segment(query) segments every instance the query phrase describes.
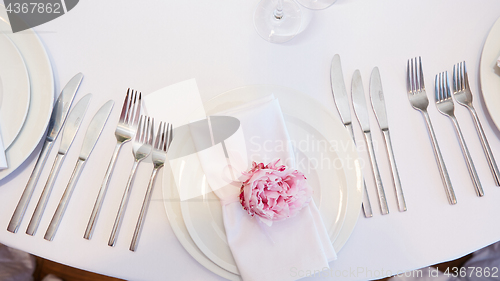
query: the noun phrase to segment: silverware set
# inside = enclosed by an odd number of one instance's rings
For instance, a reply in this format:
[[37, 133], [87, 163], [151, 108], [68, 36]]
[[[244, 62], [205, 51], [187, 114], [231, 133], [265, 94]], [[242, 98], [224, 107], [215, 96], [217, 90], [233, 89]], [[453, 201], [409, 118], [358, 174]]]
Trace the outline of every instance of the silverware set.
[[[168, 150], [173, 137], [173, 128], [171, 124], [160, 122], [154, 144], [154, 118], [140, 115], [141, 105], [141, 93], [128, 89], [115, 133], [117, 141], [113, 155], [109, 164], [84, 235], [84, 239], [91, 239], [119, 152], [123, 144], [133, 139], [133, 152], [135, 160], [115, 221], [108, 245], [114, 247], [125, 212], [137, 168], [140, 162], [152, 154], [153, 170], [138, 219], [130, 247], [131, 251], [135, 252], [144, 223], [158, 171], [162, 168], [166, 160]], [[7, 229], [11, 232], [16, 233], [21, 223], [41, 172], [56, 138], [63, 127], [61, 143], [48, 178], [27, 229], [26, 233], [33, 236], [38, 228], [58, 174], [67, 153], [79, 129], [91, 100], [92, 95], [88, 94], [79, 100], [70, 112], [70, 108], [83, 77], [82, 73], [77, 75], [70, 80], [61, 93], [53, 110], [46, 139], [43, 147], [31, 176], [18, 204]], [[88, 125], [79, 156], [76, 163], [70, 179], [44, 236], [45, 240], [52, 241], [61, 222], [79, 178], [87, 160], [99, 138], [114, 105], [114, 101], [110, 100], [99, 109]]]
[[[18, 204], [9, 224], [7, 230], [14, 233], [18, 231], [20, 225], [23, 218], [41, 172], [46, 161], [49, 153], [58, 135], [60, 130], [64, 127], [58, 152], [48, 178], [28, 226], [26, 233], [30, 235], [34, 235], [38, 228], [53, 187], [60, 169], [67, 153], [77, 133], [89, 105], [92, 95], [88, 94], [79, 100], [69, 114], [69, 110], [76, 94], [78, 88], [84, 76], [80, 72], [70, 80], [61, 93], [53, 110], [49, 124], [47, 136], [43, 147], [31, 176]], [[79, 176], [98, 139], [103, 128], [112, 109], [114, 103], [111, 99], [101, 107], [94, 116], [87, 128], [80, 154], [73, 172], [63, 195], [47, 229], [44, 238], [50, 241], [52, 240], [62, 219]]]
[[[354, 111], [364, 135], [365, 142], [366, 142], [379, 203], [381, 212], [384, 215], [389, 213], [384, 187], [381, 178], [375, 154], [370, 128], [368, 112], [360, 71], [356, 70], [353, 75], [351, 86], [351, 94]], [[391, 172], [398, 205], [398, 209], [402, 212], [407, 210], [406, 204], [400, 181], [390, 138], [384, 98], [379, 71], [378, 68], [374, 68], [371, 75], [370, 84], [370, 94], [372, 105], [374, 111], [380, 128], [383, 134], [391, 167]], [[335, 55], [332, 61], [331, 74], [331, 79], [333, 95], [336, 105], [343, 123], [346, 128], [355, 142], [350, 113], [350, 109], [342, 72], [339, 55]], [[362, 205], [365, 217], [369, 218], [373, 215], [365, 181], [364, 183], [364, 193]]]
[[[450, 118], [454, 126], [461, 148], [476, 194], [480, 197], [484, 196], [484, 192], [478, 176], [471, 156], [462, 133], [457, 119], [454, 114], [454, 104], [453, 99], [460, 104], [468, 108], [471, 114], [487, 160], [496, 185], [500, 187], [500, 180], [498, 168], [483, 130], [479, 119], [472, 104], [472, 94], [470, 90], [465, 62], [457, 63], [453, 68], [453, 86], [454, 90], [452, 95], [448, 73], [447, 71], [437, 74], [435, 78], [435, 100], [438, 111], [442, 114]], [[407, 85], [408, 97], [411, 105], [422, 113], [425, 119], [436, 159], [449, 203], [453, 205], [457, 203], [456, 197], [442, 156], [439, 147], [430, 118], [427, 112], [427, 108], [429, 103], [426, 93], [421, 58], [419, 57], [408, 60], [407, 67]]]

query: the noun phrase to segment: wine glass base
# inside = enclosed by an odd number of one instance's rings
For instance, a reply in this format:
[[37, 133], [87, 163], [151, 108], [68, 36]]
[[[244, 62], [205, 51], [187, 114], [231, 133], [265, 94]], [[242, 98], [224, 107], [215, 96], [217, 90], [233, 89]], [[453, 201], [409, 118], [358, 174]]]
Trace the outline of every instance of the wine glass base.
[[297, 2], [303, 6], [309, 9], [317, 10], [324, 9], [330, 6], [336, 2], [338, 0], [297, 0]]
[[299, 31], [301, 24], [301, 14], [299, 5], [292, 0], [283, 0], [283, 8], [281, 18], [278, 18], [275, 14], [278, 3], [276, 0], [261, 0], [256, 9], [254, 15], [254, 24], [258, 34], [265, 40], [274, 43], [283, 43], [288, 41], [295, 37]]

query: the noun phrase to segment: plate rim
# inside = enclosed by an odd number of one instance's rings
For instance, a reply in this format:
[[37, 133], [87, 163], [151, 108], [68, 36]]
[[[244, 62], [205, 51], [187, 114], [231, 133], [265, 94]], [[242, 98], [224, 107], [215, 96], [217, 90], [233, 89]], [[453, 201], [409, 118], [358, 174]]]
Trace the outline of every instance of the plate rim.
[[[54, 101], [54, 78], [52, 66], [46, 50], [39, 37], [32, 29], [28, 29], [15, 34], [10, 31], [10, 25], [6, 19], [6, 13], [5, 6], [0, 3], [0, 32], [6, 35], [16, 46], [19, 50], [25, 62], [30, 80], [31, 98], [30, 105], [25, 123], [15, 140], [5, 152], [9, 167], [0, 171], [0, 180], [4, 179], [22, 165], [33, 152], [45, 135], [46, 129], [50, 119]], [[26, 129], [26, 125], [32, 119], [41, 121], [33, 126], [34, 128], [39, 127], [39, 130], [35, 134], [32, 129]], [[40, 62], [36, 64], [32, 53], [24, 54], [21, 46], [31, 49], [36, 49], [36, 58]], [[37, 69], [33, 69], [33, 73], [30, 72], [30, 65], [43, 65], [43, 70]], [[26, 38], [32, 38], [36, 44], [29, 44], [25, 42]], [[39, 107], [35, 110], [45, 110], [40, 112], [35, 116], [32, 111], [35, 107]], [[42, 71], [46, 72], [47, 79], [41, 80], [43, 76], [39, 74]], [[25, 137], [28, 144], [24, 143], [19, 144], [22, 137]], [[43, 103], [37, 104], [33, 103], [39, 99]], [[41, 108], [44, 104], [47, 108]]]
[[493, 109], [493, 104], [500, 104], [500, 98], [495, 103], [495, 96], [490, 94], [489, 88], [494, 87], [489, 85], [494, 84], [487, 81], [490, 73], [487, 68], [493, 63], [494, 63], [500, 54], [500, 48], [497, 47], [497, 56], [492, 58], [495, 46], [500, 46], [500, 44], [494, 44], [496, 43], [500, 43], [500, 16], [491, 27], [489, 31], [481, 52], [480, 64], [479, 69], [480, 86], [482, 95], [488, 112], [493, 122], [498, 130], [500, 130], [500, 114], [496, 113], [494, 107]]
[[[16, 132], [10, 141], [4, 141], [4, 131], [2, 131], [2, 135], [4, 150], [7, 150], [15, 141], [18, 135], [19, 135], [26, 120], [30, 106], [31, 100], [31, 89], [30, 80], [25, 60], [17, 47], [11, 39], [6, 35], [0, 32], [0, 36], [6, 39], [11, 46], [13, 47], [15, 52], [18, 56], [22, 64], [23, 73], [23, 77], [26, 81], [22, 82], [24, 88], [26, 88], [21, 90], [26, 96], [26, 102], [22, 106], [23, 110], [22, 115], [23, 116], [19, 126], [16, 130]], [[5, 83], [2, 79], [3, 95], [1, 96], [5, 96]], [[2, 108], [4, 103], [2, 98]]]
[[[362, 176], [357, 151], [353, 149], [350, 153], [354, 154], [354, 169], [349, 170], [352, 178], [356, 178], [350, 189], [353, 193], [351, 197], [352, 202], [349, 201], [349, 195], [347, 198], [347, 210], [353, 217], [346, 225], [345, 218], [340, 233], [345, 232], [348, 234], [339, 235], [334, 243], [334, 247], [337, 253], [340, 251], [347, 241], [353, 230], [357, 222], [361, 211], [362, 193]], [[225, 94], [242, 88], [253, 87], [264, 87], [269, 88], [278, 87], [278, 88], [300, 93], [314, 102], [327, 114], [340, 125], [343, 126], [337, 116], [333, 115], [334, 114], [312, 97], [297, 90], [285, 86], [273, 85], [266, 85], [258, 84], [256, 85], [247, 85], [231, 89], [213, 97], [211, 100]], [[236, 278], [240, 276], [229, 272], [220, 267], [203, 254], [202, 254], [207, 260], [202, 263], [209, 270], [221, 276], [229, 274]], [[168, 200], [164, 200], [164, 206], [170, 221], [176, 214], [169, 214]], [[166, 181], [162, 185], [162, 193], [165, 197], [164, 199], [168, 198], [168, 185], [166, 188]], [[188, 240], [183, 236], [187, 233], [182, 233], [183, 237], [177, 234], [182, 230], [178, 229], [174, 232], [179, 240]], [[164, 173], [169, 173], [166, 176], [172, 175], [170, 169], [165, 169]], [[348, 183], [350, 187], [349, 178], [346, 174], [346, 179]], [[188, 241], [182, 241], [181, 244], [188, 243]], [[352, 142], [349, 136], [346, 140]], [[196, 258], [193, 256], [198, 262], [201, 257]], [[192, 251], [186, 250], [192, 255], [193, 255]], [[194, 246], [201, 252], [201, 251], [195, 244]], [[174, 224], [176, 228], [177, 226], [178, 221]], [[344, 134], [348, 135], [347, 129]], [[190, 236], [189, 239], [193, 240]], [[204, 101], [205, 103], [209, 101]]]

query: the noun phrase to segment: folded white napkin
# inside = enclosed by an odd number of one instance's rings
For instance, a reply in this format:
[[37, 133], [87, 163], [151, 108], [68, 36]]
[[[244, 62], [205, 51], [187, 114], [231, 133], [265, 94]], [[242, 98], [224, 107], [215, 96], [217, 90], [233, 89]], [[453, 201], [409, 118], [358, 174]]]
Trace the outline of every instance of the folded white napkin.
[[[313, 200], [295, 216], [281, 221], [276, 221], [268, 226], [248, 214], [241, 205], [238, 198], [241, 183], [232, 183], [214, 191], [220, 199], [222, 204], [224, 224], [229, 245], [243, 280], [273, 281], [280, 280], [295, 280], [291, 273], [300, 270], [315, 272], [321, 271], [329, 267], [328, 262], [336, 259], [336, 254], [331, 243], [319, 212]], [[267, 164], [274, 159], [281, 159], [281, 163], [293, 168], [295, 164], [293, 151], [278, 100], [270, 96], [216, 115], [235, 116], [240, 122], [240, 128], [243, 134], [246, 150], [232, 141], [227, 141], [226, 146], [229, 162], [240, 159], [248, 159], [246, 164], [247, 170], [251, 165], [252, 161]], [[210, 153], [198, 153], [199, 159], [209, 183], [218, 181], [217, 177], [227, 173], [227, 171], [214, 171], [214, 166], [218, 166], [214, 161]], [[239, 162], [235, 165], [231, 162], [231, 166], [241, 166]], [[244, 171], [240, 170], [238, 176]]]

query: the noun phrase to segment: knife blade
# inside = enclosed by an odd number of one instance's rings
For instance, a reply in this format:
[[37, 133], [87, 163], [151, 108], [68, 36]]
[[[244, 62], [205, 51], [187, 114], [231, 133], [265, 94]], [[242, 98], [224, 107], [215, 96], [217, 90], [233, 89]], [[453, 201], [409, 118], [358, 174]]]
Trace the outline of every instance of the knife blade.
[[380, 75], [378, 67], [375, 67], [372, 71], [370, 79], [370, 95], [373, 109], [379, 125], [382, 130], [388, 130], [388, 123], [385, 104], [384, 96], [381, 81]]
[[373, 109], [377, 118], [379, 126], [382, 131], [388, 154], [391, 170], [394, 185], [395, 189], [399, 212], [403, 212], [407, 210], [407, 208], [396, 164], [390, 137], [384, 96], [379, 69], [376, 66], [372, 71], [370, 79], [370, 95]]
[[353, 75], [351, 87], [351, 93], [355, 114], [363, 131], [369, 154], [370, 160], [378, 197], [382, 214], [384, 215], [389, 213], [385, 193], [380, 174], [374, 151], [369, 122], [368, 112], [366, 102], [360, 71], [356, 70]]
[[71, 177], [55, 212], [44, 236], [45, 240], [52, 241], [61, 222], [63, 216], [68, 205], [77, 181], [82, 171], [84, 166], [94, 147], [104, 127], [114, 105], [114, 101], [110, 100], [99, 109], [92, 119], [87, 129], [79, 156]]
[[63, 89], [52, 111], [48, 126], [48, 129], [45, 141], [34, 168], [18, 204], [10, 221], [7, 230], [13, 233], [17, 232], [26, 210], [43, 167], [47, 159], [47, 157], [60, 130], [63, 125], [68, 113], [69, 109], [79, 87], [83, 78], [83, 73], [78, 73], [69, 81]]
[[[350, 111], [349, 102], [344, 81], [340, 57], [337, 53], [332, 59], [330, 75], [332, 92], [333, 98], [342, 121], [344, 125], [351, 137], [356, 146], [356, 141], [354, 135], [352, 125], [352, 121]], [[367, 190], [365, 181], [363, 178], [363, 200], [362, 204], [363, 212], [366, 218], [372, 217], [373, 215], [372, 209]]]
[[28, 226], [26, 233], [29, 235], [34, 235], [38, 227], [40, 222], [54, 184], [67, 152], [79, 128], [89, 104], [92, 96], [91, 94], [88, 94], [80, 99], [71, 111], [68, 117], [62, 133], [62, 139], [60, 144], [59, 151], [54, 162], [48, 178]]
[[353, 74], [351, 87], [352, 91], [351, 93], [352, 95], [352, 100], [355, 114], [364, 133], [365, 132], [370, 132], [370, 129], [368, 113], [365, 95], [360, 72], [361, 71], [357, 70]]
[[340, 115], [342, 121], [344, 125], [351, 124], [352, 121], [350, 111], [349, 103], [345, 85], [341, 65], [340, 57], [337, 53], [332, 59], [330, 75], [331, 80], [332, 92], [335, 103]]

